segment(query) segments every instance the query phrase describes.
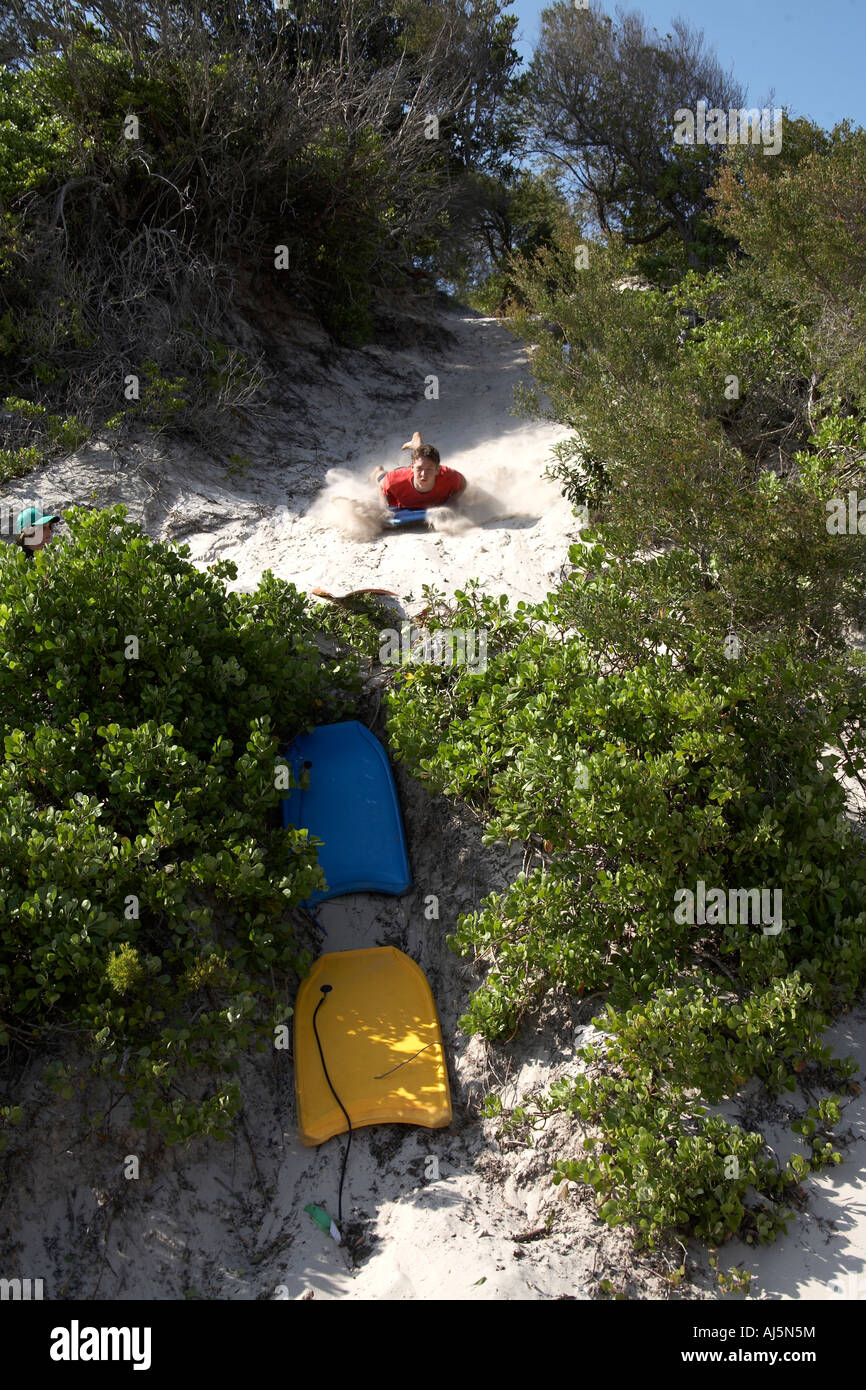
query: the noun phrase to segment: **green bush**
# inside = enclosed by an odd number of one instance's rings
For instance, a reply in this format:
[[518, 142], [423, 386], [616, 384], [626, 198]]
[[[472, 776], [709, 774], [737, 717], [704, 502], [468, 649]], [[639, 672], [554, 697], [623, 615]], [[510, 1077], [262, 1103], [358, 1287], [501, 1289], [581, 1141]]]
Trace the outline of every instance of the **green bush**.
[[[300, 730], [350, 713], [360, 682], [351, 661], [324, 666], [310, 642], [304, 596], [267, 572], [253, 595], [228, 594], [223, 583], [237, 572], [227, 561], [202, 574], [179, 552], [148, 540], [118, 506], [106, 512], [67, 512], [69, 534], [29, 561], [12, 546], [0, 553], [0, 703], [4, 756], [0, 771], [0, 1041], [57, 1048], [57, 1038], [73, 1036], [92, 1052], [94, 1068], [123, 1081], [133, 1100], [135, 1123], [154, 1126], [172, 1140], [225, 1132], [241, 1101], [233, 1082], [238, 1053], [253, 1044], [262, 1050], [289, 1013], [287, 984], [309, 959], [292, 923], [291, 909], [323, 882], [307, 832], [278, 829], [280, 749]], [[57, 1065], [58, 1086], [68, 1084], [67, 1072]]]
[[[604, 1154], [557, 1166], [558, 1173], [592, 1183], [602, 1200], [601, 1215], [631, 1222], [649, 1240], [679, 1225], [715, 1241], [742, 1229], [761, 1239], [778, 1229], [782, 1219], [746, 1211], [741, 1197], [749, 1185], [775, 1197], [800, 1179], [795, 1165], [781, 1180], [760, 1154], [762, 1140], [703, 1112], [755, 1076], [771, 1090], [794, 1089], [797, 1073], [807, 1061], [844, 1080], [851, 1068], [833, 1061], [820, 1039], [829, 1018], [855, 1000], [866, 976], [866, 844], [848, 825], [838, 767], [860, 774], [866, 763], [855, 712], [862, 708], [862, 677], [845, 666], [797, 659], [782, 638], [729, 660], [703, 636], [679, 660], [645, 645], [620, 664], [601, 633], [577, 631], [570, 621], [575, 580], [543, 604], [510, 610], [505, 600], [459, 593], [449, 616], [452, 626], [487, 630], [488, 669], [420, 666], [397, 683], [389, 705], [389, 732], [395, 752], [433, 788], [468, 802], [485, 818], [487, 842], [522, 840], [544, 863], [460, 918], [451, 945], [484, 965], [486, 973], [460, 1026], [491, 1039], [510, 1037], [547, 996], [604, 994], [609, 1005], [599, 1025], [615, 1038], [605, 1054], [606, 1075], [573, 1079], [567, 1105], [586, 1128], [601, 1129]], [[674, 908], [698, 881], [726, 890], [759, 886], [782, 892], [780, 933], [769, 922], [679, 919]], [[741, 1178], [722, 1181], [719, 1154], [739, 1154]], [[639, 1210], [630, 1194], [638, 1184], [654, 1194]]]
[[65, 418], [50, 413], [39, 403], [16, 397], [8, 397], [2, 401], [2, 409], [11, 414], [19, 431], [25, 431], [33, 442], [11, 449], [0, 449], [0, 481], [19, 476], [50, 462], [55, 455], [73, 451], [86, 441], [91, 431], [76, 417]]

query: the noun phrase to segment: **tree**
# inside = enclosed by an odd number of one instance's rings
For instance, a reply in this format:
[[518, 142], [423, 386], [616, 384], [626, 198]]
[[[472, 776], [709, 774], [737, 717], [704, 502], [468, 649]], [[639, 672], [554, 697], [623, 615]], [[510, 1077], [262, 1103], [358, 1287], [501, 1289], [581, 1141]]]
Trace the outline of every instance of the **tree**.
[[[222, 339], [232, 286], [312, 312], [343, 342], [370, 335], [374, 297], [434, 260], [444, 231], [460, 231], [465, 181], [502, 163], [513, 140], [501, 109], [518, 56], [510, 43], [516, 19], [505, 15], [502, 0], [300, 0], [279, 9], [269, 0], [143, 1], [15, 1], [0, 20], [0, 43], [9, 61], [0, 74], [0, 117], [15, 128], [0, 157], [0, 375], [0, 396], [81, 414], [86, 424], [118, 419], [118, 361], [135, 373], [151, 362], [160, 379], [184, 383], [185, 409], [173, 423], [204, 442], [231, 406], [249, 406], [260, 379]], [[33, 420], [0, 464], [6, 470], [31, 462]], [[232, 381], [214, 413], [211, 385], [214, 376]]]
[[[713, 197], [723, 231], [740, 238], [741, 248], [723, 269], [688, 274], [672, 289], [636, 289], [628, 280], [635, 258], [619, 236], [592, 248], [587, 267], [576, 270], [568, 243], [547, 249], [514, 269], [525, 311], [514, 328], [539, 347], [532, 364], [553, 418], [574, 428], [575, 438], [559, 448], [557, 470], [573, 500], [600, 508], [607, 546], [619, 557], [621, 590], [576, 587], [574, 621], [579, 630], [607, 631], [611, 652], [658, 641], [684, 658], [700, 633], [720, 650], [731, 626], [760, 645], [781, 632], [811, 651], [841, 651], [848, 624], [862, 625], [866, 607], [861, 535], [847, 526], [839, 536], [828, 531], [826, 502], [862, 485], [866, 460], [863, 379], [866, 334], [863, 188], [866, 184], [866, 131], [836, 130], [822, 153], [801, 129], [797, 153], [782, 177], [755, 151], [733, 150]], [[666, 554], [651, 565], [634, 560], [650, 550]], [[683, 331], [684, 307], [695, 311], [695, 327]]]
[[814, 386], [826, 397], [836, 396], [861, 417], [866, 408], [864, 377], [866, 358], [866, 131], [845, 121], [828, 134], [800, 121], [794, 130], [786, 126], [785, 148], [796, 147], [797, 159], [790, 151], [784, 179], [772, 160], [743, 159], [743, 151], [725, 165], [713, 195], [720, 225], [739, 242], [744, 257], [757, 267], [764, 284], [796, 304], [799, 320], [809, 326], [815, 343], [817, 376]]
[[474, 172], [464, 179], [452, 230], [441, 265], [443, 275], [452, 280], [473, 306], [488, 312], [502, 312], [518, 294], [518, 286], [511, 268], [512, 256], [531, 256], [543, 247], [551, 245], [569, 220], [569, 209], [553, 177], [524, 168], [506, 168], [497, 176]]
[[534, 148], [555, 162], [580, 190], [591, 196], [598, 225], [603, 232], [618, 231], [630, 247], [654, 247], [653, 269], [659, 270], [659, 244], [675, 248], [675, 261], [693, 268], [719, 259], [727, 240], [709, 221], [708, 190], [717, 175], [724, 151], [719, 145], [677, 145], [674, 140], [676, 110], [695, 109], [700, 99], [717, 108], [742, 107], [742, 89], [703, 47], [703, 36], [678, 19], [663, 39], [649, 29], [640, 15], [617, 9], [615, 23], [595, 5], [583, 11], [562, 0], [543, 12], [541, 40], [528, 74], [526, 120]]

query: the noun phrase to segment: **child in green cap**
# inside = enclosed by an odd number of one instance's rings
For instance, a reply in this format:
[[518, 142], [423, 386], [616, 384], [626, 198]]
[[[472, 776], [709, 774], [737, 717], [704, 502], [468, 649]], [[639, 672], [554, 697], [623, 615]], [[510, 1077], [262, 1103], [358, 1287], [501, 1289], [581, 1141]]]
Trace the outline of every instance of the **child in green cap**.
[[61, 518], [57, 515], [44, 515], [41, 509], [31, 506], [20, 513], [17, 519], [17, 530], [16, 543], [30, 559], [36, 551], [44, 549], [52, 539], [54, 526]]

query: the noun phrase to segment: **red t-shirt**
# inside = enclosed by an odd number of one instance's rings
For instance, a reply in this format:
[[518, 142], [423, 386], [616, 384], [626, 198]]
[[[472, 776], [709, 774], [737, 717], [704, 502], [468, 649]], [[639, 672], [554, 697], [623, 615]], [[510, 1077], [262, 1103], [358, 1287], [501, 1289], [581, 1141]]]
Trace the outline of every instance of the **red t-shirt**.
[[445, 503], [452, 495], [461, 490], [465, 480], [458, 471], [443, 465], [437, 473], [433, 488], [426, 492], [421, 492], [416, 489], [412, 480], [413, 472], [412, 467], [402, 467], [389, 471], [381, 483], [388, 506], [411, 509], [421, 509]]

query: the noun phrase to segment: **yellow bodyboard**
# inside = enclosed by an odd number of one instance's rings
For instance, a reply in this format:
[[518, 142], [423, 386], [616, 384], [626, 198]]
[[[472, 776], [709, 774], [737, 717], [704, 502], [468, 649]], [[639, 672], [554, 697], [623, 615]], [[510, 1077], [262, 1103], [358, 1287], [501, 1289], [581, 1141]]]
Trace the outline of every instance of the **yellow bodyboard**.
[[391, 946], [325, 954], [318, 959], [299, 987], [294, 1014], [295, 1085], [300, 1135], [305, 1146], [316, 1146], [349, 1128], [326, 1080], [313, 1027], [313, 1013], [322, 997], [321, 986], [332, 985], [315, 1019], [328, 1073], [354, 1128], [380, 1123], [403, 1123], [438, 1128], [451, 1124], [452, 1114], [446, 1066], [435, 1003], [426, 976], [411, 958]]

